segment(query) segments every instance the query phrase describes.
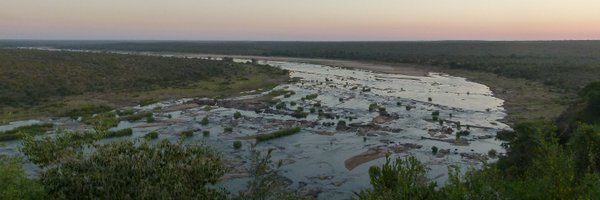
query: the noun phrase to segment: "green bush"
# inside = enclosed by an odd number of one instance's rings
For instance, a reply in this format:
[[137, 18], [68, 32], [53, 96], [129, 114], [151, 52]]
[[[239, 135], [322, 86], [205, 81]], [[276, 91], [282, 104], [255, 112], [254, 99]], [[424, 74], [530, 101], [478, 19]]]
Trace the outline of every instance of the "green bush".
[[234, 116], [234, 119], [238, 119], [242, 117], [241, 113], [238, 111], [236, 112], [235, 112], [233, 116]]
[[316, 99], [318, 96], [319, 95], [315, 93], [315, 94], [306, 95], [304, 98], [307, 100], [309, 100]]
[[206, 137], [210, 136], [210, 131], [206, 130], [204, 131], [203, 132], [203, 136]]
[[372, 188], [361, 192], [358, 195], [359, 199], [436, 199], [437, 196], [434, 183], [428, 183], [426, 175], [426, 167], [422, 164], [414, 157], [411, 156], [406, 159], [397, 158], [394, 163], [389, 157], [386, 157], [386, 163], [382, 166], [372, 166], [369, 170], [369, 174]]
[[152, 123], [156, 121], [154, 117], [150, 116], [148, 117], [146, 117], [146, 122], [148, 123]]
[[281, 129], [277, 131], [271, 133], [265, 134], [261, 134], [256, 136], [256, 140], [259, 142], [270, 140], [278, 138], [295, 134], [301, 131], [300, 127], [292, 127], [294, 128]]
[[155, 131], [153, 131], [149, 133], [144, 136], [145, 139], [151, 139], [149, 140], [156, 139], [157, 139], [159, 135], [159, 133]]
[[180, 138], [188, 138], [193, 136], [194, 131], [190, 130], [186, 131], [182, 131], [179, 135], [180, 135]]
[[231, 127], [224, 127], [224, 132], [232, 132], [233, 130], [233, 128]]
[[104, 138], [121, 137], [126, 136], [130, 136], [134, 133], [133, 132], [131, 128], [125, 128], [127, 129], [123, 129], [116, 131], [109, 131], [104, 137]]
[[376, 103], [371, 103], [368, 108], [369, 111], [372, 112], [376, 111], [379, 107]]
[[206, 116], [203, 118], [202, 119], [200, 123], [201, 125], [205, 126], [209, 124], [209, 121], [208, 116]]
[[[59, 135], [55, 138], [44, 138], [40, 140], [32, 140], [26, 144], [24, 153], [31, 158], [37, 158], [57, 147], [66, 151], [60, 151], [61, 159], [48, 160], [44, 162], [40, 177], [41, 182], [49, 195], [48, 199], [225, 199], [226, 196], [222, 190], [208, 186], [216, 183], [224, 174], [225, 168], [219, 155], [207, 147], [195, 145], [185, 145], [164, 140], [156, 144], [151, 144], [147, 142], [120, 141], [107, 144], [96, 144], [93, 152], [85, 151], [79, 140], [67, 140], [64, 136]], [[31, 145], [38, 146], [31, 149]]]
[[42, 134], [52, 129], [54, 125], [49, 123], [45, 124], [37, 124], [26, 126], [19, 127], [12, 130], [1, 132], [0, 133], [0, 141], [6, 141], [19, 139], [23, 137], [25, 135], [37, 135]]
[[240, 149], [242, 146], [242, 142], [238, 140], [236, 141], [234, 141], [233, 144], [234, 149]]

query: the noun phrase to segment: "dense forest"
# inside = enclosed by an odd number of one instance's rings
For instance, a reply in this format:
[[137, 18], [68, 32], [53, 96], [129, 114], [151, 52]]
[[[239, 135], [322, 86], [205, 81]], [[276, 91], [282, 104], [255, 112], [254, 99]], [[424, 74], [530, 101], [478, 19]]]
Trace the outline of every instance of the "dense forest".
[[[596, 80], [600, 77], [600, 41], [472, 41], [401, 42], [188, 42], [138, 42], [98, 41], [81, 44], [53, 42], [40, 43], [60, 48], [75, 48], [84, 49], [179, 52], [215, 53], [224, 54], [274, 56], [341, 59], [398, 63], [409, 63], [435, 67], [441, 69], [461, 69], [487, 72], [511, 78], [521, 78], [538, 81], [547, 85], [572, 91], [577, 91], [590, 82]], [[10, 43], [6, 41], [0, 45], [17, 45], [17, 42]]]
[[[178, 88], [188, 89], [193, 88], [206, 88], [214, 87], [215, 94], [230, 91], [236, 92], [254, 89], [275, 84], [279, 81], [287, 79], [287, 73], [279, 69], [249, 64], [244, 64], [227, 61], [175, 58], [152, 56], [141, 56], [100, 53], [85, 53], [58, 51], [50, 51], [15, 49], [0, 49], [0, 112], [10, 107], [13, 111], [18, 109], [53, 103], [52, 100], [61, 100], [66, 97], [79, 95], [113, 93], [117, 95], [138, 92], [154, 91], [159, 89]], [[238, 86], [234, 84], [241, 81], [247, 82]], [[169, 98], [183, 97], [175, 95]], [[270, 76], [272, 79], [263, 79]], [[146, 98], [156, 98], [150, 96]]]

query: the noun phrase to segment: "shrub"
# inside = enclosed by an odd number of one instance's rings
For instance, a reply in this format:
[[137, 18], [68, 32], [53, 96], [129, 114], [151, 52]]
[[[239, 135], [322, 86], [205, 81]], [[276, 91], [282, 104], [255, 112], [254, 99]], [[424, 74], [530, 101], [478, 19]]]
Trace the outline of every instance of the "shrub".
[[436, 199], [434, 195], [436, 191], [434, 183], [428, 183], [426, 175], [427, 171], [426, 167], [418, 161], [415, 157], [412, 156], [405, 159], [397, 158], [394, 163], [389, 157], [386, 157], [386, 163], [382, 166], [373, 166], [369, 168], [369, 174], [372, 188], [358, 193], [359, 199]]
[[340, 97], [339, 100], [339, 102], [344, 102], [344, 99]]
[[298, 133], [301, 130], [300, 127], [292, 127], [294, 128], [281, 129], [277, 131], [266, 134], [261, 134], [256, 136], [256, 140], [259, 142], [270, 140], [282, 137], [287, 136]]
[[428, 101], [431, 102], [432, 100], [431, 96], [430, 98], [429, 96]]
[[440, 112], [438, 111], [433, 111], [432, 114], [432, 116], [439, 116], [440, 114]]
[[[62, 155], [66, 157], [46, 164], [40, 175], [40, 179], [49, 195], [49, 199], [226, 199], [223, 191], [207, 186], [217, 182], [224, 173], [225, 168], [221, 159], [217, 153], [205, 146], [191, 145], [186, 146], [180, 143], [171, 143], [167, 139], [155, 144], [144, 142], [123, 141], [106, 144], [98, 144], [93, 152], [84, 152], [81, 147]], [[62, 146], [63, 139], [48, 139], [43, 139], [42, 150], [49, 150], [55, 146]], [[40, 153], [44, 151], [24, 151], [28, 157], [36, 157], [34, 153]], [[73, 141], [66, 146], [71, 146], [77, 141]], [[168, 166], [168, 170], [164, 169]]]
[[26, 126], [16, 128], [12, 130], [1, 132], [0, 133], [0, 141], [5, 141], [19, 139], [23, 137], [25, 135], [37, 135], [42, 134], [52, 129], [54, 125], [49, 123], [45, 124], [37, 124]]
[[378, 106], [376, 103], [371, 103], [368, 108], [370, 112], [376, 111], [379, 107]]
[[153, 131], [149, 133], [144, 136], [145, 139], [157, 139], [159, 134], [158, 132], [154, 131]]
[[241, 113], [238, 111], [239, 112], [235, 112], [233, 116], [234, 116], [235, 119], [238, 119], [242, 117]]
[[131, 128], [125, 128], [127, 129], [123, 129], [116, 131], [109, 131], [104, 137], [104, 138], [121, 137], [126, 136], [130, 136], [134, 133], [133, 132]]
[[492, 149], [488, 151], [488, 156], [491, 158], [496, 158], [497, 156], [497, 151], [494, 149]]
[[380, 107], [378, 108], [379, 112], [386, 112], [386, 108], [384, 107]]
[[209, 121], [208, 116], [206, 116], [201, 120], [200, 124], [204, 126], [208, 125], [209, 123]]
[[233, 128], [231, 127], [224, 127], [224, 132], [232, 132], [233, 130]]
[[242, 146], [242, 142], [238, 140], [236, 141], [234, 141], [233, 144], [234, 149], [240, 149]]
[[346, 122], [344, 120], [340, 120], [338, 123], [338, 126], [346, 126]]
[[180, 138], [188, 138], [193, 136], [193, 131], [191, 130], [187, 130], [189, 131], [183, 131], [179, 134], [180, 136]]
[[407, 105], [405, 108], [408, 112], [409, 111], [413, 108], [412, 107]]
[[151, 116], [150, 116], [146, 118], [146, 122], [148, 123], [151, 123], [155, 122], [155, 118]]
[[305, 98], [307, 100], [309, 100], [316, 99], [318, 96], [319, 95], [315, 93], [315, 94], [306, 95]]
[[316, 111], [316, 109], [315, 108], [311, 108], [309, 109], [310, 113], [315, 113]]
[[438, 116], [434, 116], [436, 115], [432, 116], [432, 120], [434, 121], [438, 121]]
[[203, 130], [203, 135], [204, 137], [208, 137], [210, 135], [210, 131], [206, 130], [204, 132]]

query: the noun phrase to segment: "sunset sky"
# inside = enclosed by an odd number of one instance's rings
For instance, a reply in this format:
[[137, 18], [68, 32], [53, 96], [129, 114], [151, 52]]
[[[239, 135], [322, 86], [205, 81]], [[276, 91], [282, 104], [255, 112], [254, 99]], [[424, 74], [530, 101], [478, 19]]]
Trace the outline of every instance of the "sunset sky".
[[179, 40], [366, 40], [552, 40], [575, 39], [600, 39], [600, 0], [392, 0], [188, 0], [0, 0], [0, 39], [96, 39]]

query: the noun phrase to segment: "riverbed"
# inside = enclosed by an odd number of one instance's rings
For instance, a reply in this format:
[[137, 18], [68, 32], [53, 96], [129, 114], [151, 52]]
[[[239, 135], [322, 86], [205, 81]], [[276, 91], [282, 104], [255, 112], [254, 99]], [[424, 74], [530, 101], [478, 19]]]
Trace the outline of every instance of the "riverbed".
[[[122, 122], [114, 129], [133, 128], [134, 134], [129, 137], [108, 139], [104, 142], [139, 138], [152, 131], [160, 132], [159, 139], [177, 140], [180, 131], [194, 130], [194, 136], [188, 139], [189, 143], [202, 142], [221, 152], [231, 169], [227, 179], [218, 184], [232, 191], [244, 188], [247, 180], [247, 169], [250, 164], [250, 145], [256, 143], [252, 136], [291, 127], [301, 127], [301, 131], [293, 135], [259, 143], [254, 147], [262, 152], [273, 148], [273, 163], [281, 163], [280, 174], [287, 180], [289, 189], [304, 191], [321, 199], [331, 199], [350, 198], [354, 193], [369, 188], [368, 167], [384, 164], [386, 154], [393, 158], [398, 157], [415, 156], [429, 168], [428, 178], [441, 184], [447, 180], [447, 167], [453, 165], [465, 170], [471, 167], [481, 167], [482, 161], [495, 162], [494, 156], [487, 156], [491, 149], [502, 155], [501, 142], [495, 139], [496, 132], [511, 128], [499, 121], [506, 116], [503, 106], [503, 100], [494, 97], [489, 87], [460, 78], [437, 73], [430, 73], [426, 76], [414, 76], [378, 73], [370, 71], [301, 63], [262, 60], [257, 63], [288, 69], [297, 81], [277, 86], [271, 91], [250, 91], [222, 101], [243, 102], [261, 97], [273, 91], [286, 91], [287, 95], [273, 97], [276, 103], [257, 109], [249, 109], [243, 106], [224, 106], [220, 104], [208, 105], [209, 99], [180, 99], [132, 108], [139, 112], [148, 111], [154, 112], [155, 122]], [[50, 122], [69, 129], [84, 130], [85, 126], [75, 120], [60, 118], [20, 122], [10, 125], [0, 126], [0, 131], [33, 123]], [[0, 153], [18, 154], [19, 142], [13, 141], [0, 146]], [[241, 140], [244, 146], [238, 150], [232, 148], [232, 142]], [[207, 126], [199, 123], [203, 117], [208, 117], [210, 122]], [[299, 118], [292, 115], [298, 111], [307, 115]], [[233, 118], [234, 112], [240, 112], [242, 117], [238, 119]], [[199, 56], [188, 55], [184, 57], [209, 59]], [[209, 136], [204, 137], [202, 131], [210, 131]], [[438, 150], [437, 154], [431, 153], [434, 145]], [[456, 138], [459, 131], [467, 134]], [[237, 62], [247, 62], [251, 60], [236, 59]], [[35, 167], [28, 166], [29, 170], [35, 172]], [[225, 131], [225, 127], [231, 127], [233, 131]]]

